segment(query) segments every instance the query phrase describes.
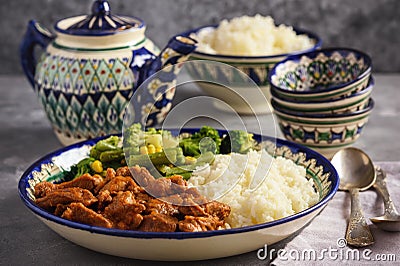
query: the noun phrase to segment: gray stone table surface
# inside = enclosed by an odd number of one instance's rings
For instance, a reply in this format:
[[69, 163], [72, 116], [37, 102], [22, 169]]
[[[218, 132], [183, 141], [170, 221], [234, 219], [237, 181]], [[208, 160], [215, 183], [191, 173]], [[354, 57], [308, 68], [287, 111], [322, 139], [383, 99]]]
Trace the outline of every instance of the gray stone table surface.
[[[25, 78], [21, 76], [0, 76], [0, 167], [1, 171], [0, 178], [0, 265], [23, 265], [34, 264], [38, 265], [81, 264], [99, 265], [128, 264], [154, 265], [154, 262], [127, 259], [105, 255], [83, 248], [64, 239], [52, 231], [30, 213], [20, 199], [17, 190], [17, 182], [25, 169], [42, 156], [61, 147], [52, 130], [39, 103]], [[399, 88], [400, 84], [400, 74], [375, 74], [375, 86], [373, 94], [375, 101], [375, 108], [371, 115], [369, 123], [355, 146], [363, 149], [371, 156], [374, 161], [400, 161], [400, 144], [399, 140], [400, 122]], [[237, 256], [209, 261], [201, 261], [193, 263], [199, 265], [214, 264], [218, 265], [233, 264], [266, 264], [266, 261], [259, 261], [255, 251]], [[178, 87], [175, 102], [179, 103], [191, 97], [202, 93], [194, 86], [187, 86], [182, 88]], [[250, 131], [255, 125], [251, 118], [244, 117], [245, 124]], [[211, 105], [203, 107], [216, 113], [221, 113]], [[227, 113], [222, 115], [229, 124], [231, 116]], [[275, 244], [276, 249], [284, 246], [285, 241]], [[191, 124], [195, 126], [202, 124], [200, 119]], [[261, 119], [271, 119], [272, 115], [264, 115]], [[173, 123], [179, 123], [178, 116]], [[184, 263], [169, 263], [174, 264], [186, 265]]]

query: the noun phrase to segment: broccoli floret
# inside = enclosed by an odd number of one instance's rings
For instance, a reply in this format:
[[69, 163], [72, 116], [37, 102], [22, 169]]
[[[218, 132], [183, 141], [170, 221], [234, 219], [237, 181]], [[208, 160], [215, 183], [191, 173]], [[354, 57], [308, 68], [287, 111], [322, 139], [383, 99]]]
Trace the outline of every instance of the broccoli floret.
[[222, 154], [227, 154], [233, 152], [241, 153], [244, 154], [248, 152], [250, 149], [256, 148], [255, 147], [257, 143], [253, 138], [253, 134], [240, 130], [233, 130], [228, 132], [228, 134], [224, 136], [221, 143], [220, 150]]
[[139, 123], [136, 123], [125, 129], [124, 133], [124, 137], [123, 141], [125, 153], [129, 155], [136, 155], [141, 153], [140, 150], [141, 147], [149, 145], [153, 145], [156, 149], [160, 150], [168, 148], [174, 148], [178, 146], [178, 138], [173, 136], [170, 131], [159, 129], [149, 128], [145, 131]]
[[201, 154], [203, 154], [207, 152], [211, 152], [215, 154], [219, 153], [219, 147], [213, 139], [209, 137], [204, 137], [200, 140], [199, 145], [199, 149]]
[[196, 157], [200, 156], [203, 153], [208, 151], [217, 154], [220, 152], [219, 147], [221, 143], [221, 138], [217, 130], [211, 127], [207, 126], [203, 126], [199, 132], [194, 133], [191, 137], [187, 138], [181, 140], [179, 144], [183, 151], [185, 155]]
[[144, 132], [141, 125], [142, 124], [136, 123], [125, 129], [124, 133], [123, 144], [124, 147], [135, 147], [137, 148], [137, 152], [139, 152], [139, 147], [143, 145], [144, 145], [145, 140], [144, 139]]
[[215, 153], [219, 153], [219, 147], [221, 143], [221, 138], [218, 131], [215, 129], [209, 126], [203, 126], [200, 130], [200, 131], [194, 134], [193, 137], [194, 138], [199, 138], [201, 139], [207, 137], [211, 138], [215, 143], [216, 144], [217, 152]]
[[179, 145], [182, 149], [184, 154], [188, 156], [191, 156], [196, 157], [200, 155], [199, 144], [199, 143], [198, 139], [186, 138], [184, 139], [182, 139], [179, 143]]

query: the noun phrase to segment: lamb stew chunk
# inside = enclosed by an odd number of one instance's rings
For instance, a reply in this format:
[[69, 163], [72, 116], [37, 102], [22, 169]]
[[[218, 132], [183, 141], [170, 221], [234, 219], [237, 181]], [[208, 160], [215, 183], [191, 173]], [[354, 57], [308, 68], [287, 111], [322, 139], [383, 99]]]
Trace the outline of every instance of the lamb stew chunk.
[[226, 225], [225, 219], [230, 213], [230, 206], [216, 201], [209, 201], [194, 188], [189, 188], [186, 181], [178, 175], [167, 178], [155, 179], [146, 168], [137, 166], [130, 168], [122, 167], [115, 170], [108, 168], [106, 178], [96, 175], [85, 174], [71, 181], [58, 184], [54, 184], [47, 182], [38, 183], [35, 188], [36, 205], [62, 218], [94, 226], [127, 230], [133, 230], [153, 232], [174, 232], [178, 231], [189, 232], [224, 229]]

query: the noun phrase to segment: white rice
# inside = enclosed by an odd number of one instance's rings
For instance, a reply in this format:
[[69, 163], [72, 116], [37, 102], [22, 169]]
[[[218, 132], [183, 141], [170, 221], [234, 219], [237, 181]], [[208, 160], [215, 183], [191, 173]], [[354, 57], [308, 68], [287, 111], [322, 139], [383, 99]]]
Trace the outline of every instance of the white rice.
[[296, 51], [306, 50], [314, 45], [314, 41], [305, 35], [297, 35], [293, 28], [282, 24], [278, 26], [275, 25], [273, 18], [257, 15], [253, 17], [245, 16], [234, 18], [230, 21], [226, 20], [221, 21], [219, 25], [216, 29], [206, 28], [200, 31], [194, 36], [199, 42], [197, 50], [205, 53], [229, 55], [248, 56], [264, 56], [288, 53]]
[[189, 181], [190, 185], [197, 187], [202, 194], [211, 199], [217, 200], [227, 204], [231, 207], [231, 213], [227, 220], [231, 227], [239, 227], [267, 222], [282, 218], [296, 213], [308, 208], [318, 202], [319, 197], [313, 186], [313, 181], [306, 178], [306, 171], [304, 167], [296, 165], [295, 163], [282, 157], [273, 158], [265, 151], [251, 151], [246, 155], [234, 153], [227, 155], [217, 155], [212, 165], [197, 170], [192, 176]]

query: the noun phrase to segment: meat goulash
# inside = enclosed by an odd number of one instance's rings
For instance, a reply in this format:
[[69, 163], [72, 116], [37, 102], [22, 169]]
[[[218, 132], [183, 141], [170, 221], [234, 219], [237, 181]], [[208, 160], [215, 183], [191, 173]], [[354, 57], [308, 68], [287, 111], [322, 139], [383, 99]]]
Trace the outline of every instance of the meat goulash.
[[[155, 179], [146, 168], [136, 166], [131, 168], [133, 176], [127, 167], [121, 167], [116, 170], [108, 167], [105, 178], [96, 174], [92, 175], [87, 173], [70, 181], [59, 184], [44, 182], [39, 183], [35, 186], [34, 193], [38, 206], [63, 218], [73, 221], [95, 226], [128, 230], [133, 230], [153, 232], [174, 232], [178, 231], [189, 232], [215, 230], [228, 228], [225, 219], [230, 213], [230, 206], [216, 201], [209, 201], [194, 188], [188, 187], [187, 183], [181, 176], [177, 175], [167, 178]], [[143, 187], [138, 185], [133, 178], [139, 178]], [[156, 194], [158, 198], [151, 196]]]

